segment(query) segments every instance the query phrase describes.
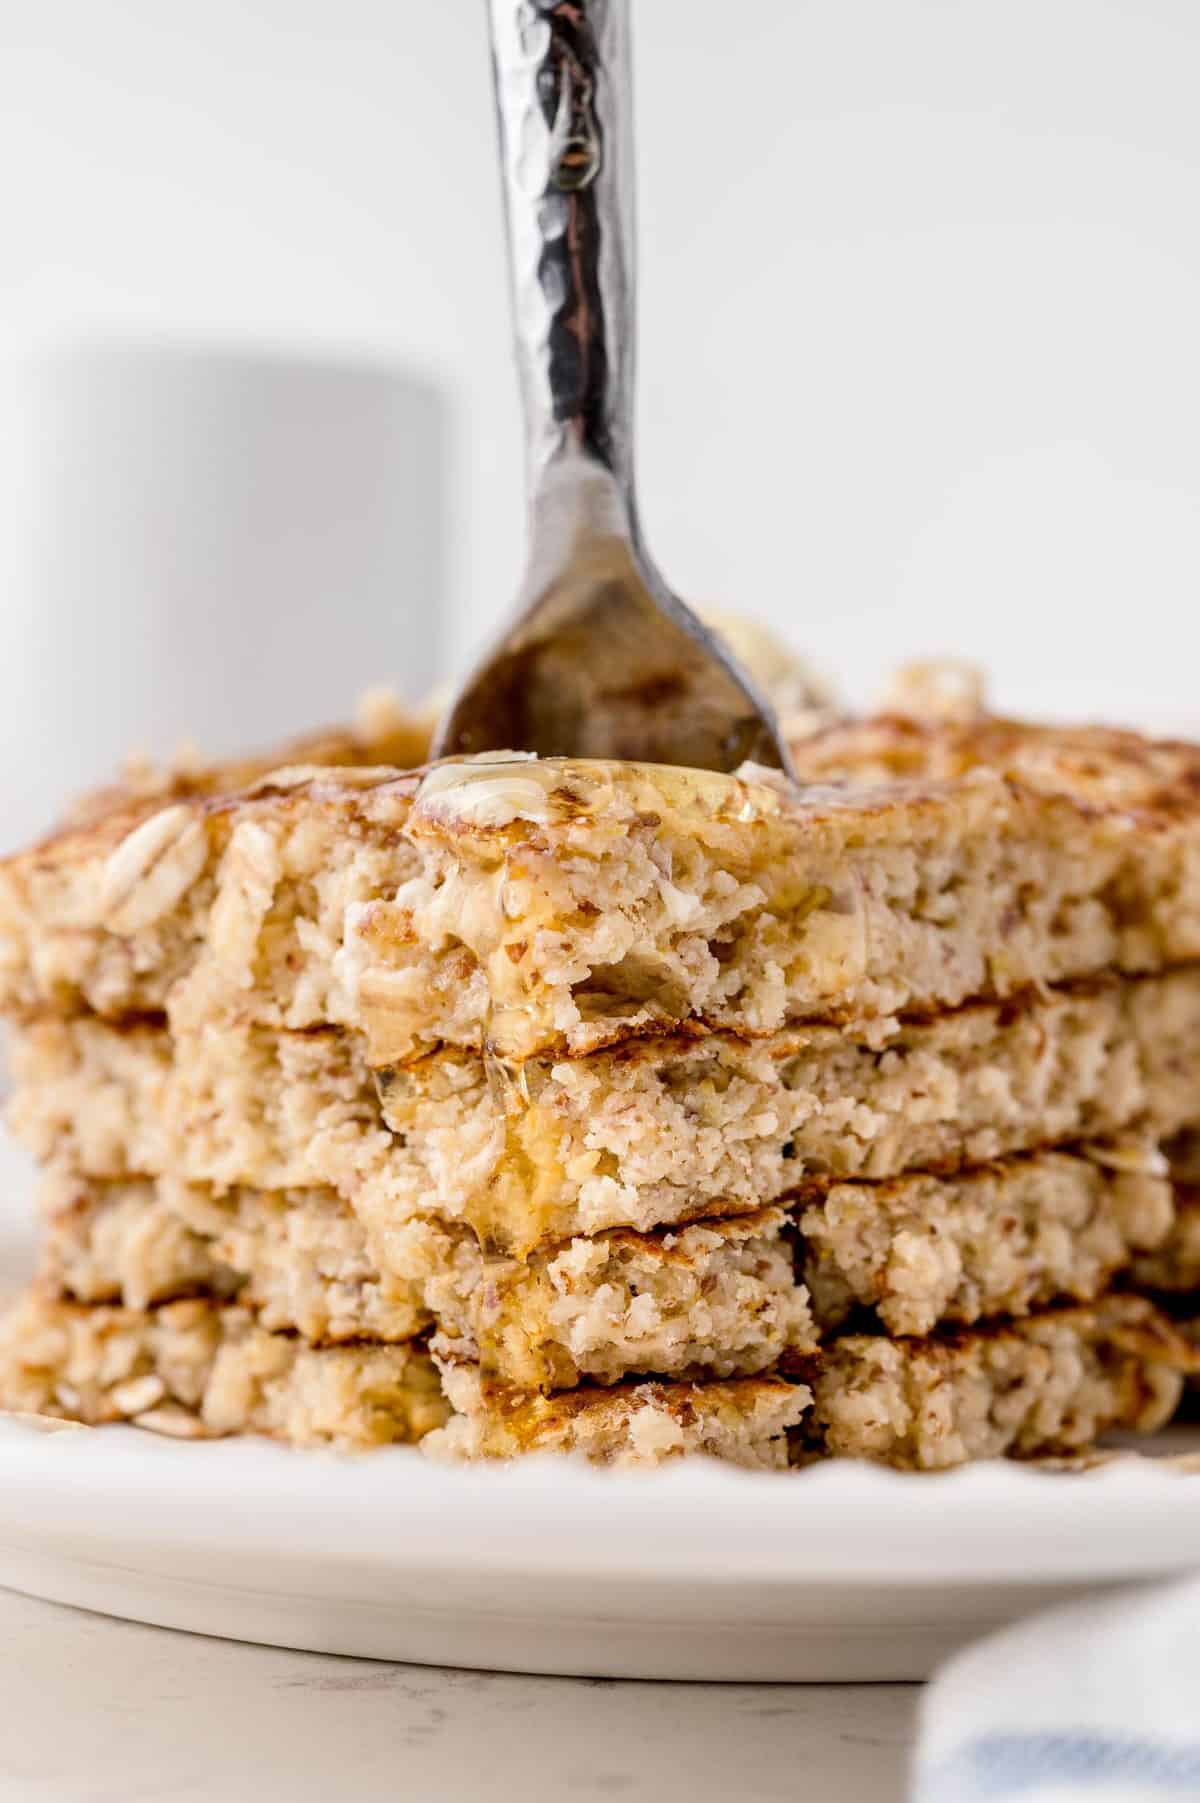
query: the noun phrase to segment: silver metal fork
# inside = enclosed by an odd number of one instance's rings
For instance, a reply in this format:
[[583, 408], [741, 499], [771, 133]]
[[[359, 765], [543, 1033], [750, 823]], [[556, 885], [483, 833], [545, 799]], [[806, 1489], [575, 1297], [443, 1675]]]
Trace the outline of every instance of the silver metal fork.
[[435, 756], [508, 749], [551, 755], [627, 758], [731, 771], [746, 759], [787, 770], [790, 763], [771, 708], [719, 642], [666, 586], [640, 538], [633, 474], [634, 255], [629, 0], [489, 0], [516, 345], [526, 429], [529, 543], [525, 581], [509, 625], [450, 705], [435, 737]]

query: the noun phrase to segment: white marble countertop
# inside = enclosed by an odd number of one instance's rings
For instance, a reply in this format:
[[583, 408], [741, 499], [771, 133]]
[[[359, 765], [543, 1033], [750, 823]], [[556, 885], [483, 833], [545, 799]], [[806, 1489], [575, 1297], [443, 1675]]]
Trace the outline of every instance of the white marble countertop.
[[104, 1618], [0, 1591], [0, 1638], [6, 1666], [0, 1692], [0, 1798], [3, 1803], [169, 1803], [252, 1798], [254, 1803], [397, 1803], [483, 1803], [492, 1798], [538, 1803], [593, 1797], [661, 1803], [785, 1799], [792, 1803], [901, 1803], [918, 1693], [917, 1686], [709, 1686], [521, 1677], [358, 1661], [196, 1637]]

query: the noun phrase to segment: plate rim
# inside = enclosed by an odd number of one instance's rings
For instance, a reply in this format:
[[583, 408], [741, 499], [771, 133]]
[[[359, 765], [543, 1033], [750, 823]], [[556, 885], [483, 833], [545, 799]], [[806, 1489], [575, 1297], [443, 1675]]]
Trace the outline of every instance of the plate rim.
[[830, 1590], [883, 1582], [896, 1587], [942, 1584], [1113, 1581], [1200, 1566], [1200, 1511], [1187, 1507], [1178, 1487], [1191, 1475], [1151, 1457], [1129, 1457], [1080, 1472], [1054, 1473], [999, 1460], [942, 1473], [909, 1474], [842, 1460], [788, 1474], [750, 1473], [700, 1459], [645, 1473], [608, 1472], [550, 1456], [483, 1468], [440, 1465], [410, 1448], [383, 1448], [370, 1453], [301, 1452], [261, 1440], [176, 1442], [127, 1426], [55, 1432], [0, 1419], [0, 1538], [10, 1547], [126, 1546], [262, 1560], [269, 1571], [304, 1557], [347, 1572], [366, 1563], [395, 1574], [413, 1568], [543, 1579], [585, 1576], [651, 1583], [658, 1590], [699, 1579], [711, 1590], [763, 1582]]

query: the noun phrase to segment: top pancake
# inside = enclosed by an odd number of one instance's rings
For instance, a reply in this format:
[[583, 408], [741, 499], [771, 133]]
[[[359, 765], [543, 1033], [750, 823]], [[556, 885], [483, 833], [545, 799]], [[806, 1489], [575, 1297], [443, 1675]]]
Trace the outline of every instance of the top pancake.
[[440, 1043], [473, 1047], [513, 1061], [549, 1051], [573, 1056], [651, 1032], [764, 1034], [790, 1022], [923, 1013], [1111, 970], [1143, 973], [1200, 956], [1200, 748], [1099, 728], [1045, 728], [992, 719], [938, 723], [883, 717], [830, 726], [795, 746], [801, 789], [753, 769], [732, 777], [654, 766], [496, 756], [418, 771], [310, 767], [278, 772], [233, 795], [174, 793], [163, 808], [140, 797], [83, 821], [0, 866], [0, 1005], [14, 1012], [91, 1008], [113, 1017], [166, 1008], [181, 1026], [216, 1018], [298, 1028], [333, 1023], [362, 1030], [372, 1063], [400, 1063]]

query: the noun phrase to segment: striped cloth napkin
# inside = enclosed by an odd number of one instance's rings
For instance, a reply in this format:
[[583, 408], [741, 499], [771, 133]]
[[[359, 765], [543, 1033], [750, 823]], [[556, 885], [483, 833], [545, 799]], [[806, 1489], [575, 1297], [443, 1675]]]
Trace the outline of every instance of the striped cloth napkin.
[[949, 1661], [927, 1687], [921, 1710], [911, 1803], [1076, 1803], [1083, 1797], [1101, 1803], [1177, 1803], [1178, 1798], [1200, 1799], [1200, 1576], [1147, 1588], [1111, 1593], [1050, 1611], [978, 1643]]

